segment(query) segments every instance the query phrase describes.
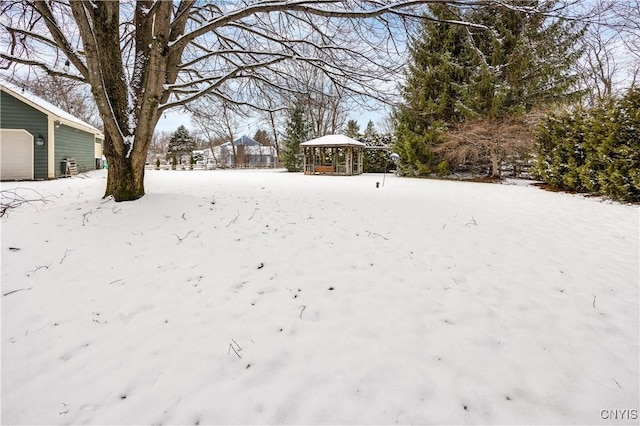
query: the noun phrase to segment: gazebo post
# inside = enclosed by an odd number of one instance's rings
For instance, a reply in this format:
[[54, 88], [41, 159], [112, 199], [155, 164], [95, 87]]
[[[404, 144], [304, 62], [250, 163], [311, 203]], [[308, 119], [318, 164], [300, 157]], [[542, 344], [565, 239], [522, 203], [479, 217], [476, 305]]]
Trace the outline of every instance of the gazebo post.
[[333, 147], [332, 148], [332, 166], [334, 170], [334, 173], [337, 173], [337, 148]]

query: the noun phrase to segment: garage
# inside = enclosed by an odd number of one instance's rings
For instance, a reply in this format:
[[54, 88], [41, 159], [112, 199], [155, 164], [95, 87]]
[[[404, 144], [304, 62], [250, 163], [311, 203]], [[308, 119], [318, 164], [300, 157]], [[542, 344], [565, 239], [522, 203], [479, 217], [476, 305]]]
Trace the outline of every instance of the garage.
[[0, 180], [32, 180], [34, 177], [34, 154], [33, 137], [30, 133], [23, 129], [0, 129]]

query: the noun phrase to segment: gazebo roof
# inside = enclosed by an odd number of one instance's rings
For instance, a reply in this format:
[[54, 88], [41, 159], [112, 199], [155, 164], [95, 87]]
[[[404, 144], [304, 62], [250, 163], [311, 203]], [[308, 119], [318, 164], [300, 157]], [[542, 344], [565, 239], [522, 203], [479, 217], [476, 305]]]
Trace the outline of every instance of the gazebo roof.
[[301, 143], [300, 146], [306, 147], [310, 146], [317, 147], [339, 147], [350, 146], [365, 147], [365, 144], [347, 136], [343, 135], [326, 135], [321, 137], [310, 140], [306, 142]]

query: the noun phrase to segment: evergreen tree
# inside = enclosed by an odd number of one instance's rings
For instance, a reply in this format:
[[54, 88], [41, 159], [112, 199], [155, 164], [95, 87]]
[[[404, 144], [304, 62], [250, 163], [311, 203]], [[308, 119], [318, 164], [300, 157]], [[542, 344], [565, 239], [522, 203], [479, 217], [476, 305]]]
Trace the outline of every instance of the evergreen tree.
[[[400, 156], [399, 173], [406, 174], [426, 175], [434, 172], [440, 160], [433, 154], [433, 147], [439, 143], [438, 134], [446, 124], [460, 121], [464, 116], [458, 105], [462, 95], [462, 86], [467, 79], [469, 70], [465, 63], [469, 61], [469, 56], [466, 29], [460, 26], [441, 23], [428, 22], [421, 29], [420, 33], [409, 46], [410, 60], [405, 84], [400, 87], [404, 100], [394, 112], [394, 118], [396, 122], [396, 141], [395, 150]], [[428, 16], [441, 20], [458, 19], [445, 5], [433, 4], [429, 6]]]
[[[433, 149], [442, 142], [441, 133], [466, 120], [491, 120], [508, 121], [510, 116], [524, 114], [540, 106], [578, 94], [570, 89], [577, 78], [568, 71], [581, 54], [575, 47], [584, 30], [575, 23], [550, 20], [545, 12], [553, 9], [557, 1], [509, 0], [501, 7], [470, 7], [461, 12], [465, 20], [487, 27], [462, 27], [452, 24], [428, 22], [417, 39], [411, 45], [411, 62], [405, 84], [402, 88], [404, 103], [395, 111], [397, 144], [396, 148], [406, 172], [425, 174], [436, 172], [446, 173], [449, 168], [442, 158], [447, 153]], [[441, 4], [429, 8], [433, 17], [441, 19], [460, 19]]]
[[372, 137], [376, 135], [377, 134], [374, 123], [370, 120], [369, 120], [364, 133], [365, 137], [370, 136]]
[[181, 124], [171, 137], [168, 145], [168, 149], [167, 153], [168, 157], [172, 156], [175, 158], [176, 154], [180, 159], [181, 163], [181, 155], [191, 154], [195, 147], [195, 139], [190, 135], [188, 130]]
[[463, 91], [461, 101], [465, 106], [466, 118], [479, 118], [502, 119], [510, 115], [519, 115], [529, 112], [533, 109], [553, 103], [577, 98], [582, 93], [574, 90], [579, 75], [571, 73], [571, 69], [582, 54], [578, 42], [586, 29], [575, 21], [550, 20], [545, 12], [551, 12], [558, 1], [552, 0], [511, 0], [506, 2], [507, 6], [495, 9], [483, 8], [472, 9], [466, 14], [466, 18], [490, 29], [475, 28], [468, 30], [468, 39], [471, 69]]
[[346, 127], [344, 133], [345, 135], [354, 139], [358, 139], [360, 135], [360, 127], [356, 120], [351, 119], [347, 122]]
[[369, 148], [364, 150], [364, 159], [363, 166], [364, 172], [371, 173], [383, 173], [387, 168], [395, 167], [395, 163], [390, 159], [391, 151], [388, 149], [377, 149], [375, 148], [388, 147], [392, 145], [392, 134], [379, 134], [374, 131], [363, 136], [360, 140], [362, 142]]
[[284, 145], [284, 151], [283, 158], [286, 169], [291, 172], [301, 171], [303, 166], [303, 157], [300, 151], [300, 143], [305, 142], [308, 138], [310, 134], [310, 125], [304, 120], [305, 112], [302, 103], [297, 103], [291, 112], [287, 122], [283, 143]]
[[266, 130], [258, 129], [260, 130], [257, 130], [253, 137], [254, 140], [265, 146], [269, 146], [272, 145], [271, 138]]
[[630, 202], [640, 202], [640, 125], [640, 89], [630, 89], [621, 100], [609, 100], [596, 107], [576, 109], [572, 111], [553, 114], [545, 118], [537, 133], [537, 161], [534, 176], [559, 189], [583, 192], [591, 192]]

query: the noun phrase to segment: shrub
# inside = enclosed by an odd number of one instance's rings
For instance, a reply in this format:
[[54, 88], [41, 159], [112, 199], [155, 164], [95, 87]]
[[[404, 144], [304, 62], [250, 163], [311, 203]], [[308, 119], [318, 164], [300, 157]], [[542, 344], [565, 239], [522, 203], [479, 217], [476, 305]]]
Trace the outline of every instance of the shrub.
[[590, 192], [623, 201], [634, 202], [640, 201], [640, 124], [640, 89], [630, 89], [622, 99], [606, 103], [597, 107], [553, 114], [546, 117], [539, 127], [536, 139], [537, 162], [535, 168], [535, 177], [559, 189], [581, 192]]

